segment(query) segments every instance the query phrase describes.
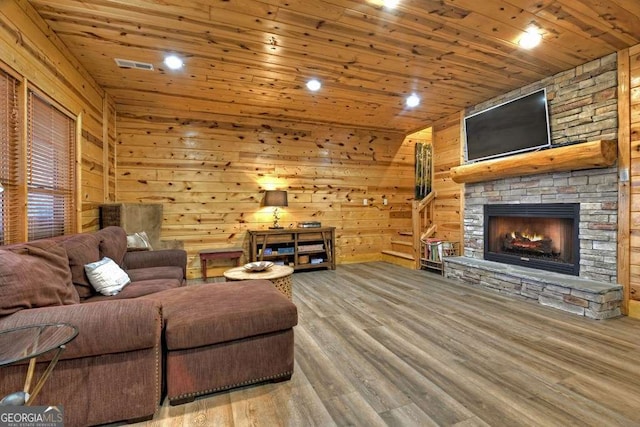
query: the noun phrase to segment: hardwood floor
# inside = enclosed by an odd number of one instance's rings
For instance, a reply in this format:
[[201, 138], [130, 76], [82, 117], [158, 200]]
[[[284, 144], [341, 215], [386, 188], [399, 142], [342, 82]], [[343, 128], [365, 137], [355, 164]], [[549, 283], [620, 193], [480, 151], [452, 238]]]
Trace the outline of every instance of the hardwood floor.
[[590, 320], [524, 301], [448, 281], [433, 273], [411, 270], [385, 263], [339, 265], [337, 270], [294, 274], [294, 299], [299, 311], [299, 324], [295, 329], [295, 372], [290, 382], [249, 387], [198, 399], [193, 403], [172, 407], [165, 403], [153, 420], [139, 425], [158, 426], [329, 426], [337, 425], [380, 426], [640, 426], [640, 321], [624, 318], [602, 321]]

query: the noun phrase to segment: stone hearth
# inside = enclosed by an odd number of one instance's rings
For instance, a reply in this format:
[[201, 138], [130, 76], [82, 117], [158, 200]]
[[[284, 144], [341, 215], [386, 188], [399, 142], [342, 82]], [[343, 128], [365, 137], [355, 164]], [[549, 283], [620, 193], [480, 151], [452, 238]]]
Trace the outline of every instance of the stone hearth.
[[445, 276], [469, 284], [481, 286], [488, 289], [538, 302], [542, 305], [548, 306], [592, 319], [606, 319], [620, 316], [623, 296], [621, 285], [586, 279], [578, 277], [489, 261], [463, 257], [445, 258]]

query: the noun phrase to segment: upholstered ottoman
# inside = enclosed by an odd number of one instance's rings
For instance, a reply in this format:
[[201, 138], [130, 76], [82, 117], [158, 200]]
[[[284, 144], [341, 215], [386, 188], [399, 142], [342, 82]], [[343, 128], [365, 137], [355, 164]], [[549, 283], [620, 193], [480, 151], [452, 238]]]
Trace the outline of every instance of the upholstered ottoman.
[[197, 396], [240, 386], [267, 381], [282, 381], [290, 379], [293, 372], [294, 358], [294, 339], [293, 328], [297, 323], [297, 307], [267, 280], [251, 280], [240, 282], [201, 284], [167, 291], [143, 297], [161, 301], [163, 313], [166, 355], [166, 390], [170, 403], [174, 405], [194, 400]]

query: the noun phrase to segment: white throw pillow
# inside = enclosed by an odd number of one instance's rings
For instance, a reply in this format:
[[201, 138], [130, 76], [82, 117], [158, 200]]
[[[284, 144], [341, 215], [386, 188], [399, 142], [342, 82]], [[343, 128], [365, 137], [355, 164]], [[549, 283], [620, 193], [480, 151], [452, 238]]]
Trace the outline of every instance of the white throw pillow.
[[134, 234], [127, 235], [127, 249], [143, 249], [152, 250], [151, 244], [146, 232], [142, 231]]
[[130, 279], [126, 272], [119, 267], [113, 260], [105, 256], [103, 259], [86, 265], [84, 267], [85, 271], [92, 286], [99, 292], [104, 295], [115, 295], [121, 291], [126, 285], [130, 283]]

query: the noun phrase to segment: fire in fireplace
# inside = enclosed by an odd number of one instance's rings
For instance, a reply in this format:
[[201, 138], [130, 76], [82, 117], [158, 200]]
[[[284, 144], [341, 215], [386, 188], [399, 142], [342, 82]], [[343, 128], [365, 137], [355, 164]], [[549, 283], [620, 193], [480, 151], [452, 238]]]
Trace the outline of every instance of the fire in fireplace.
[[579, 222], [579, 204], [529, 204], [485, 205], [485, 225], [484, 229], [485, 239], [485, 259], [501, 262], [568, 274], [579, 275], [579, 242], [578, 238]]
[[556, 255], [561, 255], [559, 251], [552, 248], [553, 239], [546, 236], [540, 235], [535, 232], [531, 233], [518, 231], [512, 231], [505, 234], [505, 235], [501, 242], [502, 244], [502, 248], [507, 252], [530, 254], [534, 256], [548, 257]]

